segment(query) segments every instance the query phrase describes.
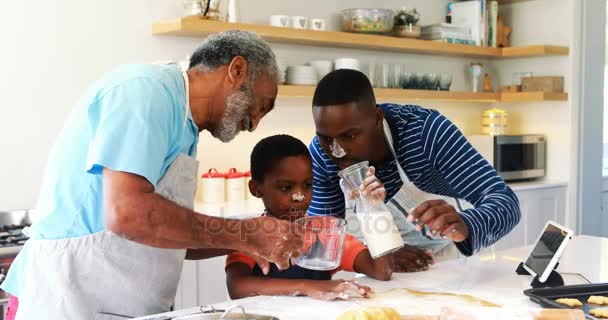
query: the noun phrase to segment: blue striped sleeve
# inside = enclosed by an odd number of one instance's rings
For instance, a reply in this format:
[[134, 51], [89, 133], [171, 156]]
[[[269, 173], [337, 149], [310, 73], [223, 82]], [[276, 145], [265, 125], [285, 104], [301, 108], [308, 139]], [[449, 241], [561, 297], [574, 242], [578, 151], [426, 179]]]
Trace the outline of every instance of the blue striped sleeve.
[[313, 170], [313, 197], [308, 210], [308, 215], [331, 215], [340, 217], [344, 217], [345, 213], [345, 209], [344, 196], [339, 186], [337, 174], [330, 175], [326, 167], [330, 160], [319, 145], [317, 137], [315, 137], [309, 147], [312, 158]]
[[489, 163], [477, 152], [453, 123], [445, 117], [434, 110], [427, 118], [423, 127], [422, 134], [423, 152], [435, 170], [439, 171], [451, 189], [455, 192], [457, 197], [462, 198], [473, 204], [475, 208], [461, 211], [461, 215], [469, 229], [469, 240], [456, 245], [463, 254], [471, 255], [486, 247], [490, 246], [511, 231], [517, 224], [521, 217], [518, 199], [514, 193], [506, 184]]

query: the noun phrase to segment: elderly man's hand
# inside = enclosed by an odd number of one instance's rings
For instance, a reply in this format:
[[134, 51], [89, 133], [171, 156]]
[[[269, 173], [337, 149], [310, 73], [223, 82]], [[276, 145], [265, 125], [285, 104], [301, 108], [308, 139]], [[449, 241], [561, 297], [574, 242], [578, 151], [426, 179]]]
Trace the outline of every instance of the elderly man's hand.
[[414, 272], [423, 271], [428, 269], [430, 265], [434, 264], [434, 260], [431, 251], [423, 251], [423, 250], [413, 246], [405, 245], [405, 246], [393, 254], [394, 262], [394, 272], [402, 273], [407, 272]]
[[444, 200], [430, 200], [422, 203], [410, 212], [408, 219], [410, 222], [417, 223], [418, 230], [421, 230], [427, 224], [432, 231], [433, 235], [440, 234], [443, 238], [448, 238], [455, 242], [462, 242], [469, 238], [469, 230], [459, 212], [456, 211], [454, 207], [450, 205]]
[[303, 233], [301, 226], [291, 222], [277, 219], [273, 217], [261, 217], [244, 221], [248, 251], [254, 258], [265, 274], [269, 272], [269, 266], [268, 262], [275, 263], [280, 270], [287, 269], [290, 265], [290, 260], [298, 258], [301, 254], [303, 243], [302, 237]]

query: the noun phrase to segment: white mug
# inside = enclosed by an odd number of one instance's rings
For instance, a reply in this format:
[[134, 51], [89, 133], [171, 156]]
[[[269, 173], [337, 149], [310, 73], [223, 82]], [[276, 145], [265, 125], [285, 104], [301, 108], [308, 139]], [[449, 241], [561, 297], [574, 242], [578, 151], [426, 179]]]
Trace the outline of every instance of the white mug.
[[309, 22], [307, 18], [302, 16], [292, 16], [291, 19], [291, 24], [292, 28], [299, 29], [308, 29], [308, 22]]
[[285, 15], [274, 15], [270, 16], [270, 24], [271, 26], [280, 27], [289, 27], [289, 17]]
[[315, 19], [311, 19], [310, 24], [310, 29], [313, 30], [322, 31], [326, 30], [326, 23], [324, 19], [320, 19], [316, 18]]

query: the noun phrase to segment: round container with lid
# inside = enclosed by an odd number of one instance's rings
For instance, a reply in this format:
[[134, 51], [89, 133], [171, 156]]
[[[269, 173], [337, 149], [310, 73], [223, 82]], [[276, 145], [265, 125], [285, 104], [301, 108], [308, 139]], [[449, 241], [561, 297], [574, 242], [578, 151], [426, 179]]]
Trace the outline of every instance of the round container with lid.
[[245, 201], [245, 175], [243, 172], [239, 172], [236, 168], [232, 168], [225, 174], [226, 182], [226, 202]]
[[251, 171], [248, 171], [244, 173], [245, 177], [245, 188], [246, 200], [254, 199], [255, 197], [249, 191], [249, 182], [251, 179]]
[[484, 110], [482, 118], [482, 132], [486, 134], [493, 135], [501, 135], [506, 133], [508, 113], [504, 110], [493, 108], [495, 109]]
[[215, 168], [211, 168], [209, 171], [201, 176], [202, 180], [202, 187], [203, 193], [202, 197], [204, 203], [221, 203], [225, 202], [225, 189], [226, 179], [224, 174], [219, 172]]

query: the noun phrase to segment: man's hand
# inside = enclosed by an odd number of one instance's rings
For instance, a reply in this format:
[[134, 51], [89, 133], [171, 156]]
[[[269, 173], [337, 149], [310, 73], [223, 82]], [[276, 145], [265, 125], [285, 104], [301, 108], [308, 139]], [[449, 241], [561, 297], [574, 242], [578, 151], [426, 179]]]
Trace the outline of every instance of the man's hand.
[[386, 191], [383, 184], [375, 175], [375, 168], [372, 166], [370, 166], [366, 174], [366, 178], [363, 182], [360, 187], [360, 192], [365, 196], [370, 197], [375, 200], [384, 201], [386, 197]]
[[432, 235], [440, 234], [443, 238], [448, 238], [455, 242], [462, 242], [469, 238], [469, 230], [459, 212], [453, 207], [443, 200], [430, 200], [424, 202], [411, 211], [408, 220], [413, 223], [417, 223], [417, 229], [420, 230], [426, 225], [432, 230]]
[[416, 272], [426, 270], [428, 270], [429, 266], [433, 264], [434, 260], [431, 251], [424, 251], [416, 247], [406, 245], [393, 254], [394, 260], [394, 272], [402, 273], [407, 272]]
[[287, 269], [290, 265], [290, 259], [296, 259], [300, 256], [303, 245], [301, 226], [295, 224], [288, 221], [281, 220], [271, 217], [261, 217], [244, 221], [243, 220], [246, 233], [246, 238], [248, 250], [266, 275], [269, 270], [269, 266], [268, 262], [275, 263], [280, 270]]

